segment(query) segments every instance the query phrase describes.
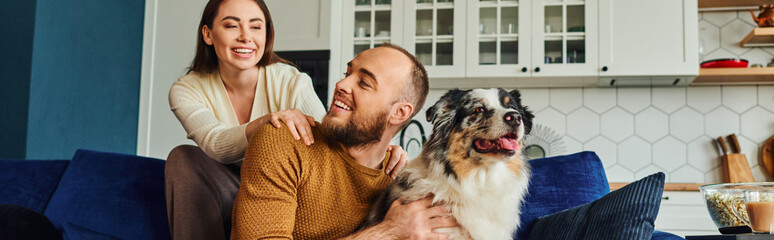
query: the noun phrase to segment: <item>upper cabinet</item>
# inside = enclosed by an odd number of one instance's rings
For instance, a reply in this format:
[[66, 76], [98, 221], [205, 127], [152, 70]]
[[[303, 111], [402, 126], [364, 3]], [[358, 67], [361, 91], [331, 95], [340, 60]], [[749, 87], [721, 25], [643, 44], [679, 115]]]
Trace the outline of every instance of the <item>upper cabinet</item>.
[[478, 0], [468, 2], [468, 29], [478, 30], [468, 33], [468, 56], [468, 77], [504, 77], [523, 76], [544, 77], [567, 76], [597, 76], [596, 66], [597, 46], [596, 2], [579, 0]]
[[698, 58], [698, 9], [696, 0], [600, 0], [599, 27], [600, 76], [694, 76], [698, 75], [699, 65]]
[[503, 0], [468, 0], [467, 5], [467, 39], [468, 43], [467, 48], [467, 77], [507, 77], [511, 76], [522, 77], [531, 75], [531, 36], [531, 10], [529, 1]]
[[[324, 50], [330, 49], [331, 19], [331, 1], [327, 0], [266, 0], [266, 3], [271, 11], [272, 18], [275, 25], [275, 34], [274, 51]], [[299, 5], [304, 5], [304, 8], [298, 8]]]
[[429, 76], [440, 78], [465, 76], [465, 52], [466, 46], [465, 37], [465, 0], [413, 0], [404, 2], [405, 6], [404, 17], [404, 41], [402, 45], [410, 52], [414, 53], [427, 69]]
[[[377, 46], [383, 42], [393, 42], [413, 53], [426, 67], [431, 78], [454, 80], [496, 78], [500, 79], [513, 78], [534, 79], [538, 86], [541, 79], [627, 77], [639, 77], [647, 82], [656, 77], [693, 76], [698, 75], [698, 17], [697, 0], [433, 0], [342, 0], [342, 59], [350, 59], [363, 50]], [[547, 87], [556, 81], [545, 80]]]
[[532, 5], [532, 54], [533, 76], [594, 76], [598, 74], [597, 67], [598, 63], [597, 56], [598, 43], [597, 20], [597, 1], [593, 0], [533, 0]]
[[403, 0], [344, 0], [342, 16], [344, 20], [342, 28], [343, 35], [342, 40], [342, 58], [348, 61], [361, 52], [368, 49], [379, 46], [384, 42], [388, 42], [402, 45], [402, 38], [404, 29], [403, 24]]

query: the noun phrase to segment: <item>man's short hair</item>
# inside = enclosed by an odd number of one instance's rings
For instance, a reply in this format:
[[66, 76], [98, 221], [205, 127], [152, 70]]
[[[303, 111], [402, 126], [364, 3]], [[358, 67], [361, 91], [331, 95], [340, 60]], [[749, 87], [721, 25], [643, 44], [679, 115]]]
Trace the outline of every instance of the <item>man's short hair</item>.
[[379, 47], [388, 47], [400, 51], [410, 59], [412, 63], [412, 68], [410, 73], [411, 79], [409, 84], [403, 87], [401, 94], [398, 99], [411, 102], [414, 106], [414, 109], [411, 115], [411, 117], [402, 124], [401, 128], [406, 127], [417, 113], [421, 110], [425, 102], [429, 89], [429, 85], [427, 73], [422, 63], [412, 54], [407, 51], [403, 48], [394, 44], [385, 42]]

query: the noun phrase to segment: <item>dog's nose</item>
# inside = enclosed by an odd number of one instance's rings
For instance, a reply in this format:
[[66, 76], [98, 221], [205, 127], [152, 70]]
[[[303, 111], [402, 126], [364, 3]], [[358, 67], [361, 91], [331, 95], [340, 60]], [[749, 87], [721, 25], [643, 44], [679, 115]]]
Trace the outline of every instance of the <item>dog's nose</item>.
[[514, 126], [518, 126], [521, 124], [522, 120], [522, 119], [521, 115], [517, 112], [509, 112], [504, 115], [504, 119], [505, 123]]

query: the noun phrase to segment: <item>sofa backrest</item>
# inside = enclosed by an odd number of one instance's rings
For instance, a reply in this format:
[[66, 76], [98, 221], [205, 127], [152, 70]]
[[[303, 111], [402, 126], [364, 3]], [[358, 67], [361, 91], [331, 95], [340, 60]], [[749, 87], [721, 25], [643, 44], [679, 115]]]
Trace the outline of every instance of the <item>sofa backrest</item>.
[[81, 149], [77, 151], [71, 162], [61, 178], [59, 185], [50, 200], [44, 213], [58, 230], [67, 237], [68, 232], [81, 234], [85, 231], [123, 239], [170, 239], [164, 191], [164, 161], [156, 159], [123, 154], [101, 152]]
[[516, 234], [519, 239], [526, 239], [532, 227], [533, 222], [539, 217], [581, 205], [596, 200], [610, 192], [609, 186], [602, 162], [595, 153], [586, 151], [568, 155], [531, 160], [529, 163], [532, 171], [528, 193], [521, 209], [521, 225]]
[[0, 159], [0, 204], [10, 204], [19, 205], [40, 213], [44, 212], [49, 200], [54, 192], [61, 177], [70, 162], [69, 160], [22, 160]]

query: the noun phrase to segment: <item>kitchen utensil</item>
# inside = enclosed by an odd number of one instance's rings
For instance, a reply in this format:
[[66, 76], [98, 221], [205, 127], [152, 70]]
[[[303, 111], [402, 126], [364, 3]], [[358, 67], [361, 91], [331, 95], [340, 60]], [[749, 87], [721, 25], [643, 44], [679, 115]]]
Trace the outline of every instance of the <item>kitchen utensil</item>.
[[715, 59], [702, 62], [700, 66], [702, 68], [746, 68], [748, 65], [748, 60], [744, 59], [731, 59], [728, 58], [724, 59]]
[[753, 182], [755, 181], [745, 155], [740, 153], [740, 146], [734, 133], [728, 137], [732, 152], [733, 153], [729, 153], [724, 140], [722, 137], [718, 137], [717, 141], [720, 145], [723, 152], [722, 160], [723, 164], [724, 178], [725, 182], [735, 183], [740, 182]]
[[756, 22], [759, 27], [774, 27], [774, 4], [769, 4], [771, 5], [763, 5], [759, 6], [759, 14], [757, 17], [751, 9], [750, 12], [754, 21]]
[[733, 176], [738, 176], [737, 181], [732, 182], [756, 182], [752, 174], [751, 169], [745, 155], [741, 153], [741, 148], [737, 137], [734, 133], [728, 136], [728, 138], [733, 154], [727, 154], [727, 156], [730, 168], [729, 173]]
[[774, 178], [774, 136], [773, 136], [767, 140], [762, 146], [760, 150], [760, 160], [766, 171], [769, 175], [770, 178]]
[[728, 153], [728, 151], [725, 142], [722, 137], [718, 137], [715, 141], [717, 144], [720, 151], [721, 161], [723, 173], [723, 178], [724, 176], [723, 182], [730, 182], [729, 178], [730, 176], [728, 163], [726, 157]]
[[731, 149], [733, 153], [740, 153], [741, 151], [737, 136], [734, 134], [732, 134], [728, 136]]

